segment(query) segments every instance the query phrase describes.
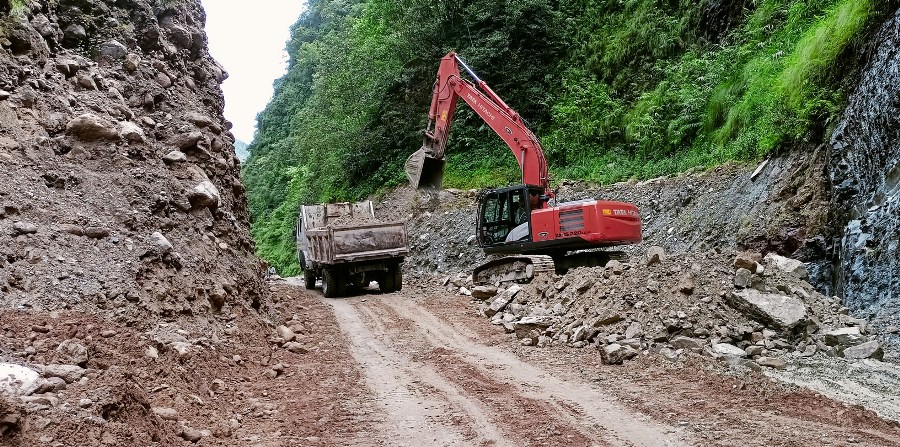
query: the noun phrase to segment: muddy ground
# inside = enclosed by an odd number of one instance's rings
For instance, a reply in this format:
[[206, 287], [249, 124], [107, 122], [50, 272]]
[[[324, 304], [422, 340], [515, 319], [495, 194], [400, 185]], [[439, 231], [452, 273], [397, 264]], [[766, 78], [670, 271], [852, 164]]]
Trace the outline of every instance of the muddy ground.
[[[717, 361], [696, 355], [674, 363], [650, 354], [618, 366], [603, 365], [596, 349], [554, 345], [544, 348], [524, 347], [499, 327], [488, 324], [475, 311], [468, 297], [438, 291], [428, 283], [409, 282], [403, 292], [384, 295], [372, 289], [355, 298], [324, 299], [318, 291], [305, 291], [299, 279], [273, 282], [271, 291], [284, 323], [294, 329], [298, 347], [281, 341], [271, 326], [244, 312], [229, 317], [230, 335], [216, 342], [170, 327], [160, 333], [181, 334], [191, 343], [190, 354], [184, 355], [143, 333], [84, 314], [45, 314], [4, 310], [1, 345], [12, 349], [3, 356], [26, 356], [31, 364], [51, 364], [61, 360], [57, 346], [65, 340], [78, 340], [89, 352], [84, 378], [26, 403], [9, 398], [0, 402], [5, 433], [2, 445], [234, 445], [263, 446], [318, 445], [386, 446], [405, 445], [585, 446], [606, 445], [791, 446], [900, 445], [900, 425], [867, 409], [751, 371], [740, 375], [725, 373]], [[150, 347], [158, 351], [155, 359], [147, 353]]]

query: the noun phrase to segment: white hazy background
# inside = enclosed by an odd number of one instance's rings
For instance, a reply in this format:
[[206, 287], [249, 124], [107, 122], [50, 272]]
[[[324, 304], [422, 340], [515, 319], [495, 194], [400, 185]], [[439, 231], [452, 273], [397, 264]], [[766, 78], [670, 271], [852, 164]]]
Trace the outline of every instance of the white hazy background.
[[290, 33], [289, 27], [295, 23], [306, 6], [303, 0], [259, 0], [255, 2], [247, 2], [231, 0], [201, 0], [207, 14], [206, 30], [208, 37], [210, 53], [228, 71], [229, 77], [222, 85], [225, 98], [225, 117], [234, 124], [232, 131], [239, 140], [250, 143], [254, 136], [257, 114], [265, 108], [273, 93], [273, 81], [284, 75], [287, 65], [287, 55], [284, 49]]

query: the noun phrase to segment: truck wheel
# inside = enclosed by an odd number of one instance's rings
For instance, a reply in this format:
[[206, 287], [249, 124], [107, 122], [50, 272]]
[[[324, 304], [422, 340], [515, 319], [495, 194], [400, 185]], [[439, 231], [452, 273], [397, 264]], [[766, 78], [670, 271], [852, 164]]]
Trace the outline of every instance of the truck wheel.
[[402, 290], [402, 267], [398, 266], [394, 268], [394, 292], [398, 292]]
[[323, 272], [323, 285], [322, 289], [323, 291], [323, 295], [327, 298], [333, 298], [339, 296], [339, 281], [340, 279], [338, 273], [326, 268]]
[[347, 296], [349, 287], [348, 281], [349, 281], [348, 275], [344, 274], [340, 274], [342, 275], [337, 275], [337, 292], [338, 296]]
[[305, 288], [308, 290], [311, 290], [315, 288], [316, 281], [316, 277], [314, 272], [310, 270], [305, 270], [304, 273]]
[[402, 283], [402, 274], [398, 267], [390, 267], [387, 272], [382, 274], [379, 279], [379, 288], [382, 293], [392, 293], [400, 290]]

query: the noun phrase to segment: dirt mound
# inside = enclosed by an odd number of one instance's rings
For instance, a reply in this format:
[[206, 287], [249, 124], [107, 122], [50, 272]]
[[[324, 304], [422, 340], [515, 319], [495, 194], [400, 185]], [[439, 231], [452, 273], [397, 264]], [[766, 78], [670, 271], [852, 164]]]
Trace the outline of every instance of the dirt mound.
[[1, 301], [7, 308], [101, 312], [125, 324], [148, 327], [160, 319], [204, 326], [214, 320], [206, 315], [240, 306], [264, 307], [267, 302], [261, 263], [254, 255], [243, 188], [229, 124], [224, 119], [220, 83], [227, 75], [208, 53], [203, 29], [205, 16], [198, 2], [166, 2], [136, 0], [124, 2], [34, 1], [3, 16], [0, 81], [0, 160], [6, 180], [0, 188], [0, 292]]

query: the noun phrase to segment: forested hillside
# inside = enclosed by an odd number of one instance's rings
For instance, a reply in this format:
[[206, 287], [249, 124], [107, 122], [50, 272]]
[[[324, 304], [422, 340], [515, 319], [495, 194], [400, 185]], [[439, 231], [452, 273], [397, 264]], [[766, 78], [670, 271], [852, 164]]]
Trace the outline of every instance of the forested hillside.
[[[897, 0], [453, 0], [438, 2], [418, 0], [314, 0], [294, 27], [287, 49], [291, 58], [288, 73], [276, 82], [275, 97], [258, 119], [258, 130], [244, 171], [260, 253], [284, 273], [295, 273], [292, 232], [298, 203], [356, 199], [404, 181], [402, 165], [408, 155], [419, 148], [439, 57], [455, 49], [532, 127], [543, 142], [555, 179], [570, 178], [602, 182], [651, 177], [734, 160], [753, 161], [773, 152], [818, 146], [845, 103], [852, 79], [862, 62], [866, 37], [897, 5]], [[461, 104], [448, 148], [446, 187], [498, 186], [518, 181], [515, 162], [498, 138]]]

